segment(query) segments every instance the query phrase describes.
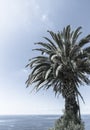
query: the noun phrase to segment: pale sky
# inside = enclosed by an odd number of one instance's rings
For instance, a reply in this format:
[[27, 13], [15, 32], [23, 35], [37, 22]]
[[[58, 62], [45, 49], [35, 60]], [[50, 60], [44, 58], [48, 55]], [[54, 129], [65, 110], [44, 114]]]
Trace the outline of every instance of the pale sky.
[[[30, 91], [33, 87], [26, 89], [25, 81], [26, 81], [28, 74], [28, 72], [25, 66], [28, 62], [28, 59], [33, 57], [37, 55], [37, 53], [31, 51], [35, 47], [34, 43], [39, 41], [43, 41], [43, 36], [45, 36], [49, 37], [47, 31], [48, 30], [56, 31], [64, 29], [63, 28], [63, 27], [70, 24], [74, 30], [77, 26], [81, 26], [83, 27], [82, 31], [83, 31], [82, 37], [90, 33], [90, 1], [88, 0], [44, 0], [46, 1], [38, 0], [0, 0], [0, 114], [55, 114], [60, 114], [64, 108], [64, 100], [61, 96], [57, 99], [52, 91], [53, 90], [43, 91], [43, 90], [38, 93], [32, 92], [34, 93], [30, 93]], [[81, 100], [81, 113], [84, 114], [90, 114], [90, 86], [83, 86], [79, 88], [85, 101], [84, 105]]]

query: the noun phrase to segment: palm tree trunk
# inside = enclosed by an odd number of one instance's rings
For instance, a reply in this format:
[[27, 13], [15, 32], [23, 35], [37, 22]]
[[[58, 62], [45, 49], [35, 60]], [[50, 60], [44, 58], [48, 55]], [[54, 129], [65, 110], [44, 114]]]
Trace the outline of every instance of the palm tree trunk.
[[79, 113], [80, 115], [79, 110], [79, 106], [77, 101], [76, 100], [75, 94], [74, 94], [70, 96], [65, 98], [65, 108], [66, 114], [71, 113], [71, 116], [74, 116], [71, 118], [74, 118], [76, 122], [80, 123]]

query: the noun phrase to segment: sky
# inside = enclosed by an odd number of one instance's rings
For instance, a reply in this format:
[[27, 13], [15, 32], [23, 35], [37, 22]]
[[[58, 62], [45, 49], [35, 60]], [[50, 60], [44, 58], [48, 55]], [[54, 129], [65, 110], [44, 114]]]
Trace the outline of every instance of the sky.
[[[33, 85], [28, 88], [26, 88], [25, 82], [27, 79], [28, 74], [28, 70], [25, 67], [28, 62], [28, 58], [29, 59], [37, 55], [37, 53], [32, 51], [32, 49], [36, 47], [34, 43], [41, 41], [43, 41], [43, 37], [45, 36], [50, 37], [46, 30], [51, 30], [57, 32], [57, 31], [61, 31], [64, 27], [70, 24], [72, 28], [73, 29], [74, 29], [79, 26], [82, 26], [82, 33], [83, 31], [82, 37], [90, 33], [90, 1], [88, 0], [44, 0], [46, 1], [38, 0], [0, 0], [0, 115], [5, 115], [28, 114], [62, 114], [64, 109], [64, 100], [61, 95], [59, 97], [55, 97], [55, 96], [52, 90], [45, 91], [43, 90], [37, 93], [33, 92], [31, 94], [31, 90], [33, 87]], [[84, 105], [80, 99], [81, 113], [84, 114], [90, 114], [90, 86], [80, 86], [80, 91], [85, 100], [85, 104]]]

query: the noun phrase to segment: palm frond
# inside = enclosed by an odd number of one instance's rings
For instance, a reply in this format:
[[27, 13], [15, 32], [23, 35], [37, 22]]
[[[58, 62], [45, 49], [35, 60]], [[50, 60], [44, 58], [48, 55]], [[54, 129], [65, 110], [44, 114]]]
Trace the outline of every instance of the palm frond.
[[51, 31], [48, 31], [55, 42], [56, 46], [57, 44], [56, 48], [58, 46], [61, 51], [63, 48], [63, 41], [60, 33], [57, 33], [57, 34]]
[[49, 68], [46, 72], [45, 76], [45, 80], [47, 80], [50, 75], [51, 71], [52, 73], [52, 68]]
[[80, 31], [82, 27], [79, 27], [74, 31], [72, 39], [72, 44], [75, 44], [79, 36], [82, 32], [80, 32]]
[[86, 36], [86, 37], [81, 39], [79, 42], [79, 46], [82, 47], [88, 43], [89, 41], [90, 43], [90, 35]]
[[78, 90], [77, 88], [76, 92], [80, 97], [82, 100], [85, 105], [84, 97], [83, 99], [83, 97], [79, 91]]
[[38, 47], [37, 49], [33, 49], [33, 50], [40, 51], [43, 56], [44, 53], [49, 55], [53, 53], [52, 52], [51, 50], [48, 50], [44, 48], [40, 48], [40, 50]]
[[90, 54], [90, 47], [85, 47], [87, 48], [83, 49], [85, 52]]
[[57, 49], [55, 45], [49, 38], [45, 37], [43, 38], [46, 39], [52, 46], [56, 51]]
[[73, 59], [77, 56], [79, 51], [80, 51], [80, 47], [77, 45], [76, 45], [72, 47], [70, 51], [69, 57], [72, 59]]
[[71, 28], [69, 24], [66, 28], [66, 31], [65, 36], [68, 42], [69, 41], [70, 43], [70, 37], [71, 39], [70, 35], [71, 37], [71, 32], [70, 34]]
[[39, 43], [34, 43], [40, 45], [47, 49], [48, 49], [48, 51], [52, 50], [50, 51], [56, 51], [55, 48], [51, 47], [53, 46], [48, 43], [38, 42]]

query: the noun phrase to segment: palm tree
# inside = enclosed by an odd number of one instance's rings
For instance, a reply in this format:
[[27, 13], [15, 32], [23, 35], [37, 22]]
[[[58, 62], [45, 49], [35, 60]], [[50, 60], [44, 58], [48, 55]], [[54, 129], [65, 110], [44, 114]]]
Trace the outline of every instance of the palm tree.
[[45, 37], [44, 36], [45, 42], [42, 42], [34, 43], [41, 46], [41, 48], [37, 48], [33, 50], [39, 51], [41, 52], [40, 56], [35, 57], [29, 60], [29, 65], [28, 63], [27, 67], [29, 66], [31, 69], [32, 70], [28, 77], [27, 82], [26, 80], [27, 87], [33, 83], [35, 83], [35, 85], [34, 90], [35, 88], [37, 92], [38, 91], [42, 88], [43, 88], [47, 89], [52, 88], [56, 95], [62, 94], [65, 100], [65, 111], [66, 113], [71, 112], [77, 121], [79, 120], [80, 122], [80, 108], [78, 96], [80, 96], [82, 99], [84, 101], [82, 96], [79, 91], [79, 87], [86, 82], [87, 86], [90, 82], [89, 77], [88, 77], [90, 73], [90, 47], [88, 43], [90, 42], [90, 35], [89, 35], [85, 37], [80, 40], [78, 39], [80, 34], [81, 27], [78, 27], [75, 31], [71, 31], [71, 28], [69, 24], [68, 26], [63, 29], [63, 31], [57, 33], [51, 32], [53, 31], [48, 31], [52, 39]]

